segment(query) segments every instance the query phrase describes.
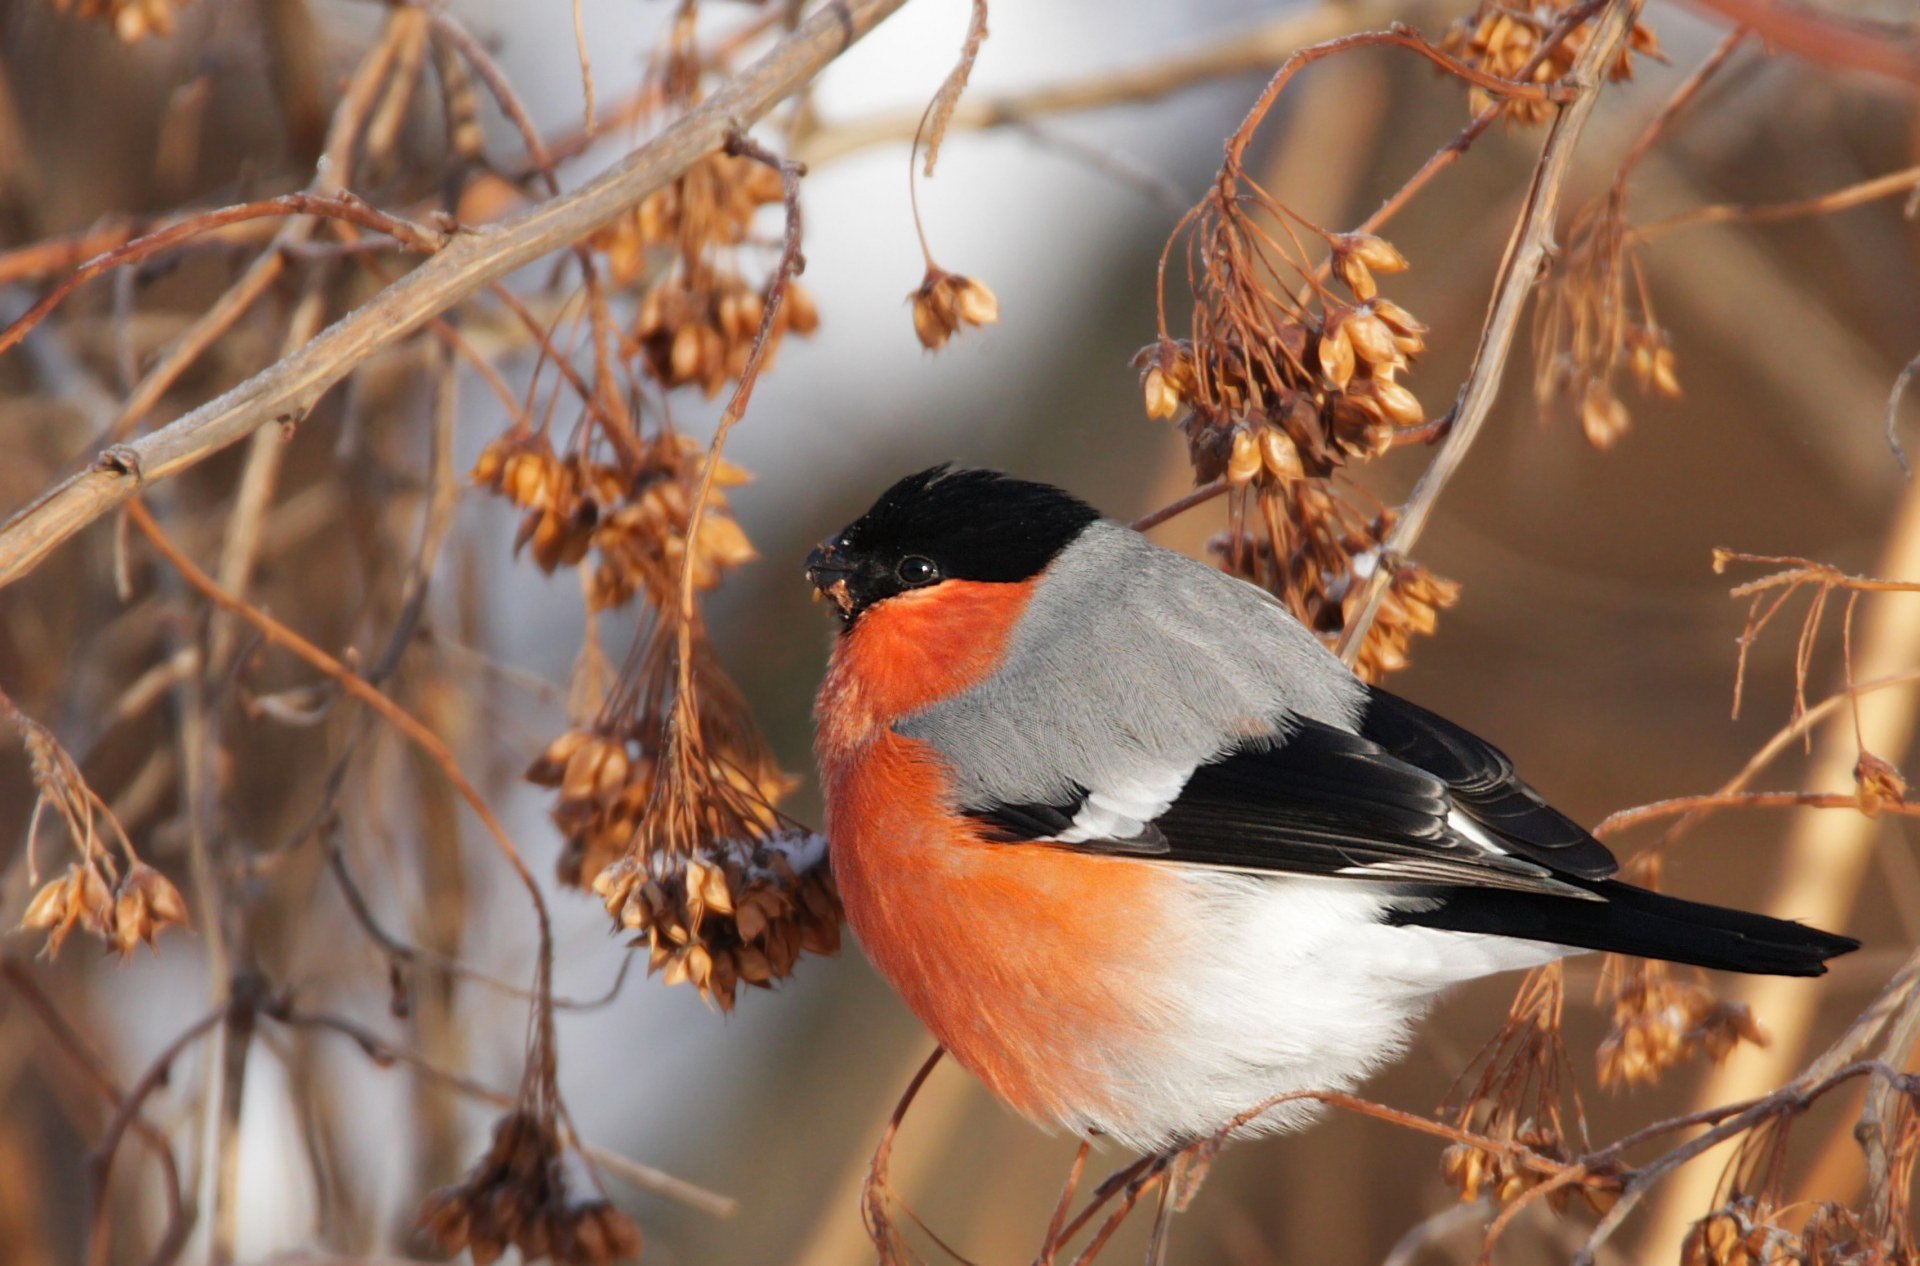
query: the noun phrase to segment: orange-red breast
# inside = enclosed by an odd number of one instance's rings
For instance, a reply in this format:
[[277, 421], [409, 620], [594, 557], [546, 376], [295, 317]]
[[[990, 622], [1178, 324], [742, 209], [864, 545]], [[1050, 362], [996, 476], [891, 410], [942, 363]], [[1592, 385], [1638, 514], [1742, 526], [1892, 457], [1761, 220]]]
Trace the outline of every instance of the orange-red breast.
[[[849, 921], [869, 957], [949, 1052], [1010, 1105], [1037, 1121], [1157, 1150], [1208, 1136], [1288, 1089], [1347, 1089], [1403, 1048], [1410, 1025], [1448, 984], [1591, 949], [1740, 971], [1811, 976], [1858, 943], [1791, 922], [1674, 899], [1617, 882], [1612, 854], [1518, 778], [1503, 753], [1444, 719], [1357, 679], [1265, 592], [1148, 541], [1059, 489], [987, 472], [937, 467], [902, 480], [808, 559], [808, 577], [836, 606], [842, 624], [815, 713], [832, 863]], [[1295, 1101], [1242, 1126], [1244, 1132], [1292, 1127], [1312, 1113]]]

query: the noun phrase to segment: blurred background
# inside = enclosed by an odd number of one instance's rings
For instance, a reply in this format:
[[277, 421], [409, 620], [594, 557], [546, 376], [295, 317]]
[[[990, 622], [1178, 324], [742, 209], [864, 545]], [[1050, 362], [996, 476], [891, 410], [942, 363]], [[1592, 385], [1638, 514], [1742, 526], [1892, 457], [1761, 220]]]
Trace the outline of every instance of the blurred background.
[[[1520, 351], [1493, 417], [1417, 552], [1464, 591], [1391, 687], [1498, 742], [1555, 802], [1579, 819], [1720, 786], [1790, 715], [1798, 608], [1753, 649], [1741, 716], [1728, 718], [1743, 609], [1710, 565], [1714, 547], [1809, 557], [1868, 574], [1914, 555], [1920, 512], [1885, 439], [1887, 396], [1920, 331], [1920, 239], [1896, 196], [1833, 215], [1676, 231], [1642, 256], [1655, 304], [1674, 338], [1684, 396], [1632, 401], [1633, 429], [1603, 454], [1567, 419], [1539, 420]], [[785, 807], [817, 823], [808, 712], [832, 633], [800, 577], [800, 558], [900, 474], [948, 458], [1060, 483], [1127, 519], [1185, 493], [1193, 479], [1178, 432], [1144, 417], [1132, 353], [1154, 339], [1155, 264], [1176, 218], [1201, 194], [1262, 76], [1235, 74], [1154, 100], [953, 135], [918, 201], [935, 258], [994, 287], [1002, 319], [929, 355], [916, 341], [904, 297], [921, 279], [901, 138], [833, 153], [837, 125], [918, 113], [954, 60], [967, 6], [916, 0], [831, 67], [817, 89], [821, 153], [804, 184], [806, 281], [822, 313], [817, 335], [785, 344], [727, 452], [758, 478], [731, 499], [759, 554], [707, 603], [718, 649], [787, 769], [809, 775]], [[930, 1039], [849, 944], [726, 1014], [636, 971], [608, 1005], [559, 1014], [560, 1086], [592, 1142], [738, 1200], [727, 1219], [612, 1180], [657, 1263], [868, 1261], [857, 1198], [870, 1151]], [[388, 960], [353, 921], [303, 825], [342, 741], [323, 712], [232, 706], [220, 769], [153, 768], [180, 720], [166, 700], [123, 720], [111, 710], [133, 681], [201, 631], [187, 594], [157, 579], [127, 608], [114, 596], [114, 531], [102, 524], [0, 595], [0, 686], [63, 741], [154, 863], [191, 893], [181, 804], [198, 777], [217, 799], [222, 846], [274, 859], [253, 871], [245, 918], [269, 980], [502, 1088], [520, 1071], [525, 1000], [420, 967], [411, 1016], [389, 1015]], [[304, 148], [262, 29], [280, 4], [201, 0], [178, 9], [176, 30], [132, 43], [45, 0], [3, 0], [0, 25], [0, 244], [9, 250], [117, 217], [221, 203], [288, 187]], [[239, 1145], [240, 1259], [432, 1257], [411, 1226], [419, 1197], [458, 1178], [482, 1148], [494, 1113], [328, 1034], [265, 1030], [249, 1064]], [[520, 771], [566, 723], [567, 684], [584, 639], [576, 579], [511, 564], [516, 515], [495, 499], [463, 495], [426, 617], [436, 645], [403, 663], [393, 691], [452, 743], [550, 892], [563, 997], [602, 996], [628, 954], [595, 900], [551, 883], [559, 837]], [[428, 402], [401, 357], [360, 372], [292, 435], [253, 595], [325, 647], [378, 647], [421, 510]], [[1920, 162], [1910, 83], [1748, 46], [1643, 165], [1631, 188], [1635, 221], [1718, 202], [1786, 202]], [[1789, 984], [1773, 1050], [1733, 1056], [1795, 1068], [1866, 1004], [1920, 932], [1912, 818], [1812, 826], [1777, 811], [1723, 814], [1689, 837], [1666, 871], [1671, 891], [1792, 916], [1833, 909], [1868, 946], [1823, 981]], [[1173, 1238], [1180, 1263], [1381, 1262], [1410, 1227], [1457, 1200], [1439, 1176], [1437, 1141], [1340, 1115], [1306, 1134], [1229, 1148]], [[52, 335], [0, 356], [0, 509], [10, 513], [88, 456], [134, 375], [216, 295], [247, 256], [218, 245], [81, 293]], [[352, 768], [340, 837], [378, 918], [499, 978], [524, 982], [533, 944], [523, 898], [488, 843], [397, 741], [377, 733]], [[1469, 119], [1464, 93], [1418, 58], [1372, 50], [1317, 65], [1291, 85], [1257, 145], [1265, 187], [1329, 228], [1356, 224]], [[1058, 2], [996, 6], [969, 97], [988, 99], [1286, 29], [1302, 43], [1402, 16], [1436, 32], [1465, 5]], [[1074, 1148], [1009, 1115], [951, 1064], [937, 1070], [899, 1136], [894, 1184], [940, 1237], [981, 1264], [1030, 1260]], [[84, 1261], [89, 1158], [113, 1110], [18, 989], [0, 993], [0, 1259], [14, 1266]], [[1409, 384], [1437, 414], [1463, 376], [1542, 132], [1497, 126], [1394, 223], [1390, 237], [1412, 263], [1394, 295], [1434, 328]], [[51, 963], [19, 932], [5, 946], [123, 1088], [212, 1003], [205, 936], [173, 933], [121, 966], [80, 940]], [[1639, 129], [1728, 28], [1709, 8], [1654, 2], [1646, 14], [1668, 56], [1604, 98], [1582, 144], [1566, 208], [1600, 195]], [[579, 126], [582, 85], [568, 6], [458, 0], [549, 136]], [[1465, 988], [1440, 1006], [1405, 1062], [1368, 1088], [1380, 1102], [1427, 1113], [1500, 1025], [1514, 981]], [[1596, 1142], [1694, 1105], [1707, 1070], [1688, 1066], [1631, 1095], [1594, 1086], [1597, 963], [1571, 968], [1566, 1033]], [[603, 104], [633, 90], [672, 12], [666, 4], [586, 0], [579, 11]], [[1862, 1181], [1840, 1095], [1796, 1126], [1796, 1191], [1847, 1200]], [[111, 1262], [144, 1262], [166, 1217], [147, 1154], [123, 1146], [113, 1177]], [[210, 553], [239, 468], [230, 453], [151, 494], [189, 552]], [[161, 401], [154, 422], [185, 412], [273, 358], [277, 327], [243, 323]], [[11, 928], [31, 895], [21, 848], [34, 797], [24, 758], [0, 758], [0, 918]], [[190, 1192], [206, 1182], [196, 1094], [217, 1044], [183, 1054], [148, 1114], [176, 1139]], [[376, 28], [378, 5], [318, 0], [305, 5], [327, 98]], [[1865, 607], [1885, 673], [1920, 663], [1919, 598], [1884, 597]], [[454, 463], [462, 472], [510, 420], [486, 388], [462, 373]], [[1613, 1261], [1671, 1260], [1676, 1229], [1708, 1209], [1712, 1173], [1684, 1216], [1657, 1208], [1617, 1243]], [[404, 163], [365, 194], [384, 206], [421, 192], [439, 123], [409, 119]], [[1532, 1213], [1510, 1234], [1507, 1261], [1566, 1258], [1585, 1222]], [[1832, 760], [1826, 736], [1786, 754], [1760, 785], [1835, 790]], [[1880, 755], [1909, 770], [1910, 694], [1879, 697]], [[1445, 1227], [1414, 1261], [1471, 1261], [1484, 1214]], [[1367, 468], [1387, 503], [1404, 495], [1430, 451], [1415, 447]], [[1218, 502], [1159, 528], [1164, 543], [1197, 552], [1224, 522]], [[313, 676], [274, 656], [249, 672], [252, 695], [311, 689]], [[1810, 658], [1815, 698], [1840, 685], [1839, 625], [1831, 620]], [[577, 184], [643, 135], [623, 129], [562, 168]], [[1831, 849], [1814, 891], [1781, 884], [1806, 848]], [[8, 320], [44, 290], [42, 275], [0, 287]], [[676, 403], [679, 425], [704, 440], [717, 409]], [[524, 392], [534, 356], [501, 356], [508, 386]], [[489, 107], [489, 144], [519, 154], [513, 130]], [[633, 625], [602, 629], [617, 663]]]

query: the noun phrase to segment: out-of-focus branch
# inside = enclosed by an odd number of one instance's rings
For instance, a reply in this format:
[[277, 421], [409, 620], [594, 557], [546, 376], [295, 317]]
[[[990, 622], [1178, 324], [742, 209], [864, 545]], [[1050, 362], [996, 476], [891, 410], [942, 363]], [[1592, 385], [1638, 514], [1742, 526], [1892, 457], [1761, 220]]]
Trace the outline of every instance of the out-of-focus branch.
[[[1864, 814], [1809, 811], [1798, 815], [1763, 910], [1830, 928], [1844, 928], [1871, 861], [1879, 826]], [[1820, 994], [1800, 980], [1744, 977], [1730, 1000], [1746, 1005], [1771, 1029], [1775, 1040], [1767, 1047], [1742, 1046], [1734, 1057], [1716, 1068], [1695, 1093], [1695, 1102], [1707, 1106], [1753, 1095], [1780, 1084], [1796, 1063], [1815, 1016]], [[1861, 748], [1898, 763], [1912, 740], [1915, 722], [1913, 707], [1883, 691], [1858, 698], [1860, 732], [1833, 726], [1820, 739], [1808, 781], [1815, 786], [1848, 785]], [[1920, 602], [1889, 595], [1864, 611], [1852, 660], [1855, 679], [1880, 679], [1915, 667], [1915, 648], [1920, 646]], [[1711, 1166], [1697, 1166], [1677, 1176], [1663, 1191], [1643, 1241], [1663, 1253], [1679, 1242], [1687, 1226], [1710, 1206], [1717, 1176]], [[1892, 577], [1920, 576], [1920, 486], [1910, 485], [1875, 572]]]
[[[1271, 72], [1299, 48], [1405, 13], [1405, 6], [1372, 0], [1349, 3], [1324, 3], [1310, 6], [1201, 48], [1162, 56], [1144, 65], [1095, 73], [1079, 79], [995, 96], [971, 95], [962, 99], [946, 123], [949, 129], [980, 130], [1019, 125], [1034, 118], [1152, 102], [1187, 89], [1232, 76]], [[823, 126], [802, 135], [795, 156], [811, 165], [826, 162], [877, 144], [911, 141], [919, 127], [924, 110], [918, 107]]]
[[585, 185], [552, 198], [503, 225], [458, 236], [436, 255], [320, 334], [304, 348], [158, 431], [104, 451], [90, 468], [58, 485], [0, 527], [0, 587], [22, 577], [67, 538], [112, 510], [149, 482], [179, 473], [270, 422], [300, 420], [325, 391], [363, 362], [499, 277], [582, 239], [676, 177], [766, 113], [901, 6], [904, 0], [844, 0], [820, 10], [661, 134]]
[[1368, 578], [1357, 613], [1344, 630], [1339, 648], [1343, 660], [1352, 666], [1366, 640], [1397, 559], [1405, 557], [1423, 530], [1440, 493], [1458, 470], [1491, 411], [1523, 311], [1551, 247], [1560, 195], [1581, 133], [1604, 87], [1605, 72], [1630, 33], [1638, 7], [1634, 0], [1614, 0], [1594, 22], [1591, 36], [1574, 64], [1572, 77], [1580, 89], [1574, 99], [1560, 108], [1544, 146], [1524, 206], [1496, 280], [1493, 301], [1474, 360], [1451, 413], [1452, 429], [1431, 465], [1425, 470], [1383, 545], [1383, 563]]
[[[501, 1108], [510, 1108], [516, 1096], [494, 1089], [468, 1076], [439, 1067], [417, 1053], [343, 1017], [296, 1012], [281, 1008], [268, 1011], [272, 1018], [290, 1026], [327, 1030], [346, 1036], [379, 1064], [403, 1063], [429, 1079], [458, 1091], [463, 1096]], [[595, 1164], [617, 1174], [637, 1188], [677, 1201], [715, 1217], [731, 1217], [738, 1209], [737, 1200], [580, 1139], [580, 1150]]]
[[1697, 208], [1662, 219], [1635, 226], [1631, 231], [1635, 239], [1646, 240], [1676, 229], [1725, 222], [1767, 223], [1837, 212], [1910, 191], [1920, 184], [1920, 166], [1913, 166], [1827, 193], [1785, 203], [1717, 204]]
[[1773, 0], [1691, 0], [1694, 6], [1749, 28], [1768, 45], [1829, 67], [1863, 71], [1920, 84], [1920, 41], [1916, 41], [1910, 27], [1855, 21], [1819, 12], [1807, 5]]

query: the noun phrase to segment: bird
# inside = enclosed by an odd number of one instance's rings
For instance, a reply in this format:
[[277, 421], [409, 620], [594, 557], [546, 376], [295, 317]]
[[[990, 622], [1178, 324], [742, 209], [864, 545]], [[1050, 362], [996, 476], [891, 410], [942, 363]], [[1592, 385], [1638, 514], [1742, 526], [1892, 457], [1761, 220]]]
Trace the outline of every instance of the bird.
[[1356, 676], [1269, 592], [1151, 541], [1060, 488], [991, 471], [939, 465], [898, 480], [864, 514], [809, 554], [805, 573], [839, 620], [814, 714], [831, 867], [848, 922], [868, 958], [957, 1062], [1034, 1123], [1155, 1154], [1214, 1138], [1298, 1130], [1320, 1110], [1302, 1098], [1259, 1109], [1289, 1091], [1348, 1091], [1401, 1054], [1430, 1003], [1453, 984], [1598, 950], [1745, 973], [1812, 977], [1859, 942], [1798, 923], [1676, 898], [1620, 881], [1613, 853], [1520, 778], [1505, 753], [1457, 725]]

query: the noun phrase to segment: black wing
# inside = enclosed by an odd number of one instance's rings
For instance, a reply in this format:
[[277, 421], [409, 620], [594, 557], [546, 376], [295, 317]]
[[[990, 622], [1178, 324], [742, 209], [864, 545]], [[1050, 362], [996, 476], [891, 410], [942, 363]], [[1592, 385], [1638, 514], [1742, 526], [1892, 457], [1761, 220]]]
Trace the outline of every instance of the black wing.
[[1584, 897], [1590, 894], [1557, 878], [1553, 866], [1458, 829], [1459, 806], [1447, 781], [1396, 756], [1368, 737], [1295, 716], [1280, 737], [1252, 739], [1190, 772], [1178, 792], [1141, 832], [1119, 839], [1097, 835], [1088, 839], [1084, 825], [1098, 808], [1101, 794], [1082, 791], [1055, 804], [992, 805], [968, 810], [998, 840], [1050, 841], [1089, 851], [1158, 857], [1170, 862], [1253, 871], [1356, 877], [1412, 883], [1510, 889]]
[[[1421, 899], [1393, 907], [1386, 917], [1395, 924], [1512, 937], [1738, 971], [1818, 976], [1824, 960], [1857, 948], [1858, 941], [1783, 920], [1681, 900], [1608, 879], [1617, 866], [1602, 844], [1542, 801], [1498, 750], [1423, 709], [1376, 690], [1357, 734], [1296, 716], [1277, 737], [1251, 740], [1192, 771], [1145, 827], [1118, 839], [1089, 828], [1113, 816], [1102, 790], [1075, 786], [1056, 803], [1005, 805], [969, 810], [992, 837], [1233, 870], [1387, 880], [1416, 887]], [[1110, 797], [1126, 807], [1141, 803], [1137, 786]]]
[[1619, 865], [1608, 849], [1579, 825], [1550, 806], [1531, 786], [1516, 776], [1512, 763], [1505, 753], [1441, 717], [1385, 691], [1371, 687], [1368, 704], [1358, 732], [1401, 760], [1443, 780], [1457, 808], [1519, 856], [1541, 863], [1556, 872], [1586, 879], [1603, 879], [1615, 873]]

